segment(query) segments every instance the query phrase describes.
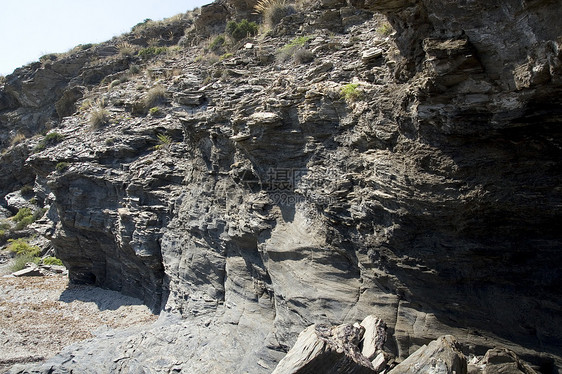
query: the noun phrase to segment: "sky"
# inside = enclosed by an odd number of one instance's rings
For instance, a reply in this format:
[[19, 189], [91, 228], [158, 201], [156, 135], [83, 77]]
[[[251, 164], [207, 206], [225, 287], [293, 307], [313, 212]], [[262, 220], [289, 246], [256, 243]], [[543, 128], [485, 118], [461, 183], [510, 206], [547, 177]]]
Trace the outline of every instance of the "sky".
[[8, 75], [16, 68], [38, 60], [38, 58], [48, 53], [60, 53], [68, 51], [78, 44], [97, 43], [109, 40], [114, 36], [129, 32], [133, 26], [146, 19], [159, 20], [179, 14], [211, 2], [213, 0], [0, 0], [0, 75]]

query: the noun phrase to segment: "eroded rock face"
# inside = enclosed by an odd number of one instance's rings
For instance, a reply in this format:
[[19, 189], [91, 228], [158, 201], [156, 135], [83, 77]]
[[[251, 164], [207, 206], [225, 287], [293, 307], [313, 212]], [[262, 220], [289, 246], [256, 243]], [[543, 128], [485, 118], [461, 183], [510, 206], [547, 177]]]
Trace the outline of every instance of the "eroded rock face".
[[[561, 11], [556, 0], [528, 3], [442, 2], [410, 1], [367, 1], [348, 6], [340, 2], [318, 2], [307, 11], [287, 17], [267, 38], [252, 40], [256, 47], [235, 49], [232, 56], [206, 67], [197, 58], [205, 49], [196, 45], [175, 56], [159, 57], [163, 67], [152, 71], [167, 94], [159, 116], [135, 116], [129, 109], [146, 97], [137, 88], [157, 85], [142, 73], [115, 87], [92, 88], [87, 99], [105, 98], [111, 120], [102, 129], [91, 129], [87, 108], [63, 120], [59, 129], [65, 140], [27, 158], [50, 210], [43, 234], [52, 239], [73, 280], [97, 284], [140, 297], [155, 310], [164, 309], [161, 324], [144, 333], [126, 333], [66, 350], [52, 365], [65, 370], [134, 371], [142, 367], [161, 371], [270, 373], [303, 329], [312, 324], [353, 323], [375, 313], [388, 325], [387, 349], [401, 361], [437, 337], [453, 333], [474, 354], [482, 355], [500, 342], [548, 374], [559, 368], [562, 341], [560, 228], [562, 139], [560, 131], [560, 32], [552, 18]], [[305, 46], [314, 56], [312, 63], [276, 63], [274, 54], [297, 35], [311, 35]], [[217, 29], [227, 20], [230, 10], [222, 1], [202, 11], [202, 19]], [[376, 32], [383, 17], [366, 10], [383, 11], [395, 28], [392, 38]], [[330, 35], [323, 27], [330, 16], [341, 20], [340, 33]], [[103, 358], [93, 363], [86, 352], [95, 347]], [[169, 144], [162, 144], [158, 134], [170, 136]], [[345, 87], [352, 90], [347, 101], [341, 93]], [[195, 20], [193, 33], [206, 24]], [[91, 69], [92, 83], [99, 72]]]

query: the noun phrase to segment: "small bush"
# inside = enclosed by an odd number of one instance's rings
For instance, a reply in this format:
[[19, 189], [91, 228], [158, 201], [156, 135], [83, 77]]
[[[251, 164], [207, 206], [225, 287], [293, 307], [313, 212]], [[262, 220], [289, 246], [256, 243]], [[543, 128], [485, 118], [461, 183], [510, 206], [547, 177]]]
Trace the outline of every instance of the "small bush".
[[10, 145], [12, 146], [16, 145], [20, 143], [27, 138], [26, 137], [23, 133], [19, 133], [14, 136], [15, 137], [11, 140]]
[[44, 150], [48, 146], [52, 146], [57, 144], [64, 140], [64, 135], [61, 134], [56, 132], [53, 132], [46, 134], [44, 138], [34, 147], [34, 151], [37, 152]]
[[298, 48], [294, 51], [293, 56], [293, 58], [295, 62], [299, 64], [308, 63], [312, 62], [314, 60], [314, 56], [313, 53], [308, 50], [304, 48]]
[[226, 28], [226, 33], [235, 41], [239, 41], [247, 37], [256, 35], [258, 31], [258, 25], [254, 22], [250, 22], [244, 19], [238, 23], [235, 21], [228, 21]]
[[29, 216], [24, 218], [16, 224], [16, 230], [22, 230], [28, 226], [30, 224], [34, 222], [34, 220], [33, 216]]
[[20, 192], [22, 196], [29, 196], [34, 194], [34, 191], [33, 186], [29, 185], [25, 185], [21, 187]]
[[393, 30], [392, 26], [388, 23], [384, 23], [376, 29], [376, 32], [381, 35], [386, 36], [390, 35], [393, 31]]
[[224, 46], [226, 42], [225, 36], [221, 34], [222, 35], [219, 35], [210, 43], [209, 48], [210, 51], [216, 52], [222, 49]]
[[127, 57], [134, 56], [137, 51], [137, 50], [136, 46], [135, 46], [130, 43], [126, 42], [122, 42], [117, 45], [117, 47], [119, 50], [120, 55]]
[[219, 57], [219, 61], [222, 61], [228, 58], [233, 57], [233, 53], [226, 53], [224, 54]]
[[21, 230], [23, 229], [43, 216], [47, 210], [46, 208], [39, 209], [34, 212], [29, 208], [25, 207], [19, 210], [17, 214], [12, 218], [16, 223], [16, 230]]
[[39, 247], [30, 245], [25, 239], [21, 238], [19, 239], [9, 239], [7, 248], [10, 252], [14, 252], [18, 255], [29, 255], [35, 257], [40, 255], [41, 250]]
[[67, 169], [70, 165], [68, 162], [58, 162], [55, 167], [56, 171], [61, 172]]
[[300, 55], [298, 58], [306, 59], [307, 58], [313, 58], [312, 52], [306, 53], [309, 56], [305, 56], [305, 45], [314, 37], [310, 36], [300, 36], [295, 38], [285, 45], [281, 47], [277, 54], [277, 60], [280, 62], [285, 62], [292, 58], [299, 63], [303, 61], [301, 60], [297, 61], [297, 57], [294, 56], [298, 50]]
[[313, 36], [308, 35], [306, 36], [299, 36], [295, 38], [285, 45], [284, 48], [300, 47], [304, 47], [308, 41], [309, 42], [312, 38], [313, 40]]
[[219, 61], [219, 57], [216, 54], [212, 53], [208, 53], [206, 54], [197, 56], [194, 61], [206, 66], [210, 66], [214, 64]]
[[283, 18], [291, 14], [295, 13], [294, 7], [286, 2], [286, 0], [259, 0], [255, 6], [253, 10], [257, 13], [262, 14], [265, 26], [271, 29], [278, 25]]
[[46, 265], [53, 265], [64, 266], [61, 260], [55, 257], [51, 256], [50, 256], [43, 259], [42, 258], [42, 263]]
[[153, 107], [149, 109], [149, 114], [152, 116], [156, 117], [161, 115], [162, 113], [161, 109], [158, 107]]
[[165, 102], [166, 93], [166, 89], [162, 86], [159, 85], [154, 87], [149, 90], [146, 97], [145, 96], [144, 102], [145, 108], [150, 108], [156, 106]]
[[149, 59], [153, 57], [167, 52], [168, 48], [167, 47], [149, 46], [151, 47], [144, 48], [140, 50], [139, 49], [138, 56], [144, 59]]
[[355, 101], [361, 98], [362, 94], [358, 89], [359, 85], [360, 84], [354, 83], [351, 83], [344, 85], [340, 90], [341, 97], [345, 100], [351, 102], [351, 101]]
[[93, 110], [90, 116], [90, 125], [94, 128], [99, 128], [105, 125], [109, 122], [109, 113], [107, 110], [100, 108]]
[[170, 146], [172, 142], [172, 138], [168, 135], [162, 134], [161, 133], [157, 135], [157, 136], [159, 144], [158, 144], [153, 148], [157, 150], [160, 149], [168, 149]]
[[43, 63], [51, 61], [55, 61], [59, 58], [58, 54], [54, 53], [50, 53], [44, 55], [39, 58], [39, 61]]
[[130, 65], [129, 69], [129, 73], [133, 75], [136, 74], [138, 74], [140, 71], [140, 69], [139, 65], [133, 64], [134, 65]]
[[24, 219], [29, 216], [29, 217], [33, 216], [33, 213], [31, 209], [26, 207], [22, 208], [21, 207], [13, 218], [13, 220], [17, 222], [21, 222]]
[[13, 263], [10, 268], [11, 271], [14, 272], [21, 270], [25, 268], [27, 263], [32, 263], [39, 264], [40, 260], [41, 260], [40, 257], [35, 256], [27, 254], [22, 254], [24, 255], [17, 255]]
[[141, 31], [146, 28], [150, 26], [150, 25], [155, 22], [151, 20], [153, 19], [147, 18], [142, 22], [138, 23], [132, 27], [131, 31], [134, 32]]
[[33, 215], [33, 220], [35, 221], [43, 217], [45, 213], [46, 213], [48, 209], [46, 208], [43, 208], [36, 210]]
[[13, 219], [16, 223], [16, 230], [21, 230], [28, 226], [30, 224], [34, 222], [33, 212], [32, 212], [30, 208], [25, 207], [20, 209], [19, 209], [18, 213], [13, 217]]
[[60, 142], [64, 139], [64, 135], [61, 134], [56, 132], [50, 132], [52, 133], [48, 133], [44, 138], [45, 143], [48, 145], [52, 145], [56, 144]]

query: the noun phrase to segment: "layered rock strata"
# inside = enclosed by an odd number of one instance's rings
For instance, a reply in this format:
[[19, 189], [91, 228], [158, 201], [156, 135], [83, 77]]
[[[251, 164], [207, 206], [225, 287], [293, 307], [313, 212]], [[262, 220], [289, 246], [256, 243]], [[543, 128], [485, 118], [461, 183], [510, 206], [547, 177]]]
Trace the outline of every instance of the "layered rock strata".
[[[56, 247], [74, 281], [92, 283], [140, 297], [155, 310], [165, 310], [158, 324], [150, 331], [125, 333], [74, 346], [46, 365], [58, 370], [134, 371], [140, 368], [156, 371], [271, 373], [304, 328], [312, 324], [354, 323], [373, 313], [388, 324], [387, 349], [400, 361], [439, 336], [453, 334], [473, 355], [482, 356], [492, 347], [506, 346], [543, 373], [555, 373], [561, 365], [562, 328], [560, 227], [562, 138], [560, 131], [562, 48], [559, 1], [501, 2], [443, 1], [324, 1], [284, 18], [274, 30], [263, 37], [243, 40], [219, 61], [205, 65], [198, 56], [206, 53], [194, 36], [206, 24], [195, 21], [191, 34], [194, 45], [174, 55], [156, 57], [149, 69], [115, 86], [92, 86], [76, 104], [77, 111], [56, 125], [64, 140], [30, 156], [35, 139], [10, 149], [2, 157], [2, 175], [25, 162], [27, 172], [2, 186], [4, 195], [33, 177], [40, 202], [50, 207], [41, 229]], [[280, 62], [278, 51], [299, 36], [306, 36], [303, 47], [314, 56], [310, 63]], [[152, 86], [164, 87], [166, 94], [158, 115], [141, 116], [131, 108], [144, 100]], [[111, 121], [99, 130], [87, 125], [92, 109], [80, 107], [84, 100], [104, 99]], [[7, 127], [16, 111], [13, 91], [2, 88], [2, 126]], [[211, 6], [222, 9], [211, 24], [217, 28], [236, 15], [236, 6], [225, 1]], [[7, 77], [10, 87], [17, 87], [18, 75]], [[385, 19], [383, 13], [394, 29], [379, 30]], [[37, 74], [47, 67], [29, 66]], [[104, 359], [91, 362], [91, 352]], [[200, 14], [211, 17], [207, 7]]]

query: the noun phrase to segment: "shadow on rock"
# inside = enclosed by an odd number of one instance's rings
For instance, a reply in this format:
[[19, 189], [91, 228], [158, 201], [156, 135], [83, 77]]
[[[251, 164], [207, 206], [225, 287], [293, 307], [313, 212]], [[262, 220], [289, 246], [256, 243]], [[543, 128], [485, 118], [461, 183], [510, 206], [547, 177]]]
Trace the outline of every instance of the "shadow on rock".
[[68, 303], [71, 303], [75, 301], [79, 301], [89, 303], [95, 303], [100, 311], [107, 310], [116, 310], [123, 306], [136, 305], [143, 305], [142, 301], [136, 298], [124, 295], [118, 292], [91, 286], [79, 285], [71, 285], [65, 290], [64, 290], [58, 300]]

